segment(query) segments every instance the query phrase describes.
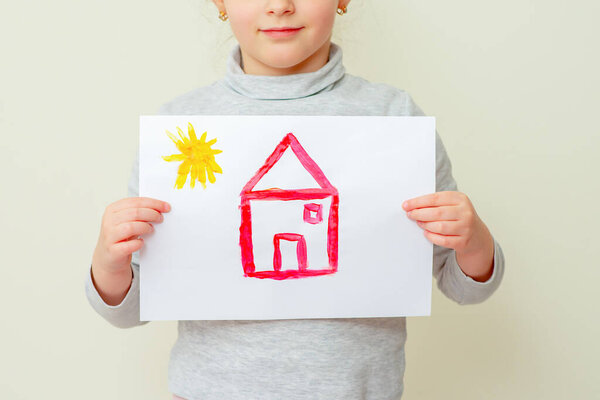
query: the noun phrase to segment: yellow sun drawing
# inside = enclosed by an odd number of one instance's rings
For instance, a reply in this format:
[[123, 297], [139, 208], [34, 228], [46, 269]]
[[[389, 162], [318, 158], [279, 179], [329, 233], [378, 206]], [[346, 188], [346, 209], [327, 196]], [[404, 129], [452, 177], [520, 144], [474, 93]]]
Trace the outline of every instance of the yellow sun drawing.
[[178, 173], [174, 188], [182, 189], [186, 182], [188, 174], [191, 174], [190, 187], [194, 189], [196, 180], [200, 181], [203, 187], [206, 188], [206, 178], [211, 183], [215, 183], [215, 177], [214, 173], [222, 173], [222, 169], [216, 162], [214, 156], [223, 151], [210, 148], [218, 140], [215, 138], [206, 143], [206, 138], [207, 132], [204, 132], [198, 141], [192, 124], [188, 122], [188, 130], [189, 138], [185, 136], [183, 131], [178, 127], [177, 128], [181, 140], [167, 130], [166, 132], [181, 153], [161, 157], [166, 161], [182, 161], [178, 169]]

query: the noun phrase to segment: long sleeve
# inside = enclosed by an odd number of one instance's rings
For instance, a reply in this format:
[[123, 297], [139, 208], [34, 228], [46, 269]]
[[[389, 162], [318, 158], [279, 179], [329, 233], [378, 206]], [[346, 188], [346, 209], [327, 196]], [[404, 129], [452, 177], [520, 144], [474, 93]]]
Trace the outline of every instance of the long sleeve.
[[[87, 272], [85, 282], [85, 290], [88, 301], [97, 313], [114, 326], [121, 328], [127, 328], [142, 325], [149, 321], [140, 321], [139, 316], [140, 303], [139, 292], [139, 252], [133, 252], [131, 266], [133, 273], [133, 279], [128, 292], [123, 300], [119, 305], [113, 306], [106, 304], [100, 296], [92, 281], [91, 274], [91, 267]], [[138, 186], [139, 176], [139, 149], [132, 167], [131, 174], [128, 185], [128, 197], [137, 197], [139, 192]]]
[[[482, 302], [491, 296], [498, 287], [503, 277], [505, 262], [504, 255], [498, 242], [494, 239], [494, 258], [492, 275], [486, 282], [479, 282], [466, 275], [461, 269], [456, 259], [456, 251], [434, 244], [433, 267], [433, 274], [436, 279], [438, 288], [449, 298], [460, 304], [473, 304]], [[443, 191], [458, 191], [457, 184], [452, 175], [452, 166], [440, 136], [436, 130], [436, 192]], [[409, 96], [407, 106], [413, 116], [425, 115]]]
[[[504, 270], [504, 256], [500, 244], [494, 239], [494, 260], [492, 276], [486, 282], [479, 282], [466, 275], [461, 269], [456, 260], [456, 251], [434, 244], [433, 273], [437, 281], [438, 288], [449, 298], [460, 304], [470, 304], [479, 303], [490, 297], [500, 284]], [[457, 185], [452, 175], [452, 166], [440, 137], [436, 131], [436, 191], [458, 191]]]

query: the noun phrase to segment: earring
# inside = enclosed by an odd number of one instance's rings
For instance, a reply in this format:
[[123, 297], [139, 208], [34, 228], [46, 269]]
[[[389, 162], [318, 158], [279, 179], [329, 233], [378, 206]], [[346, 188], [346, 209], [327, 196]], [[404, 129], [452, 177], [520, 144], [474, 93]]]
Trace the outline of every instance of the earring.
[[339, 8], [338, 6], [337, 10], [337, 14], [340, 15], [345, 15], [343, 14], [347, 13], [347, 7]]
[[221, 11], [220, 12], [218, 17], [223, 21], [226, 21], [228, 19], [228, 15], [225, 12]]

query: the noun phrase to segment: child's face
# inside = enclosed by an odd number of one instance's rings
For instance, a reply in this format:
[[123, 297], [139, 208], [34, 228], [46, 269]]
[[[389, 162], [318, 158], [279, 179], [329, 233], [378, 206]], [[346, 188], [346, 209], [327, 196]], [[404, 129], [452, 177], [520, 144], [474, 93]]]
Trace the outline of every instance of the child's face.
[[[240, 45], [245, 72], [260, 75], [279, 75], [291, 73], [310, 72], [318, 69], [327, 62], [330, 40], [337, 8], [347, 6], [350, 0], [213, 0], [218, 9], [227, 13], [232, 30]], [[301, 28], [291, 36], [283, 37], [272, 37], [265, 30], [282, 27]]]

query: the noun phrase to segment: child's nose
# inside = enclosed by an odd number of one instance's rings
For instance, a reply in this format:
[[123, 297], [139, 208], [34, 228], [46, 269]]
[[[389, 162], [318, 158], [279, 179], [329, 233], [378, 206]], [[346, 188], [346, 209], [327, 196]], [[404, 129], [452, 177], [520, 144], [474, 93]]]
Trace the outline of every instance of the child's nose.
[[295, 10], [293, 3], [293, 1], [287, 0], [269, 0], [267, 6], [267, 10], [268, 14], [283, 15], [287, 13], [290, 14], [294, 12]]

